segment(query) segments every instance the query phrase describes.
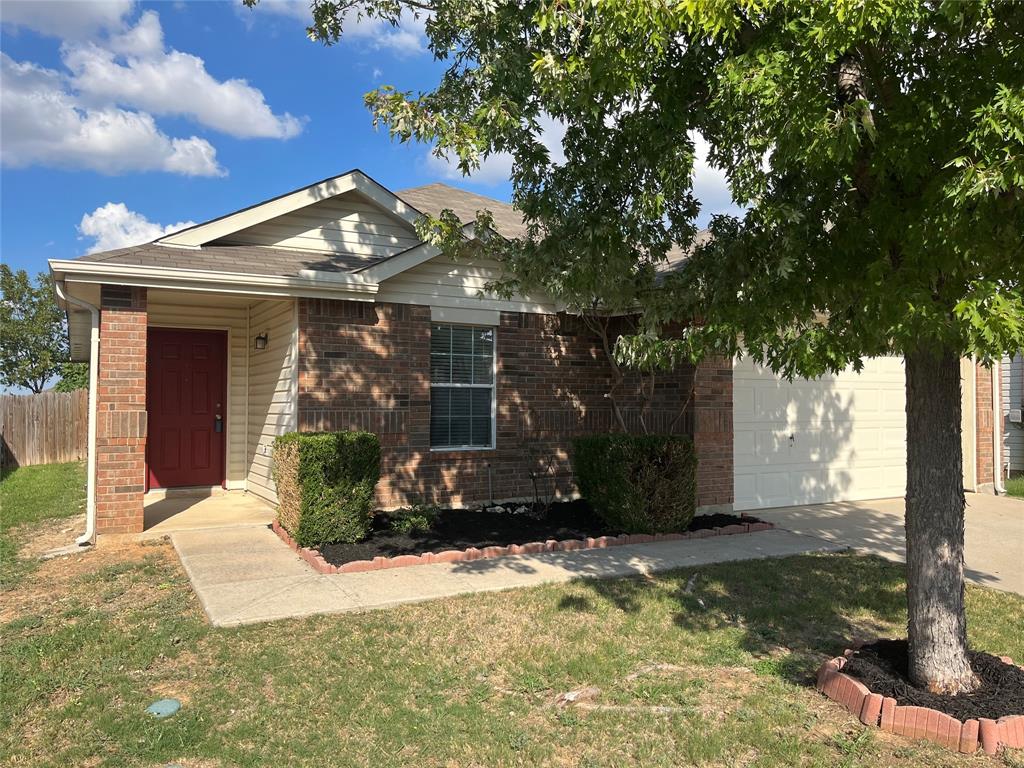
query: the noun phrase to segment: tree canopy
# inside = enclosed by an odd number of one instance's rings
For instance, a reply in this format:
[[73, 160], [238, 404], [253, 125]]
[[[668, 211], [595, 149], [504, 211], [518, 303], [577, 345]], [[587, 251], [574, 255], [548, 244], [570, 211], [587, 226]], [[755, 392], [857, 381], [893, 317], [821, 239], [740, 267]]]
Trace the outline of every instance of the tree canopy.
[[[509, 275], [498, 290], [541, 288], [573, 307], [640, 308], [644, 316], [643, 332], [619, 342], [620, 359], [640, 367], [744, 351], [786, 376], [815, 376], [885, 354], [903, 354], [907, 373], [907, 531], [910, 674], [915, 683], [950, 694], [976, 685], [967, 661], [963, 595], [963, 490], [961, 479], [959, 356], [973, 356], [987, 363], [1024, 346], [1024, 4], [997, 0], [647, 0], [526, 0], [517, 3], [464, 0], [313, 0], [310, 37], [332, 44], [361, 15], [396, 23], [409, 13], [425, 13], [430, 50], [448, 66], [434, 89], [419, 94], [382, 87], [365, 97], [376, 121], [401, 141], [422, 140], [469, 172], [491, 153], [512, 155], [513, 202], [526, 214], [529, 235], [514, 241], [485, 236], [478, 245], [500, 258]], [[724, 172], [744, 215], [714, 217], [709, 236], [695, 241], [694, 154], [698, 135], [710, 143], [710, 162]], [[430, 238], [456, 253], [463, 246], [461, 222], [444, 213], [423, 225]], [[691, 253], [662, 281], [655, 273], [675, 247]], [[560, 157], [549, 152], [544, 131], [554, 125], [564, 129]], [[684, 339], [664, 338], [660, 333], [670, 323], [689, 327]]]
[[[426, 13], [430, 50], [450, 65], [434, 90], [417, 94], [384, 87], [366, 95], [375, 119], [399, 139], [427, 141], [469, 173], [489, 153], [512, 154], [514, 200], [531, 222], [530, 237], [511, 244], [493, 241], [509, 270], [508, 287], [539, 286], [580, 301], [592, 296], [614, 307], [643, 297], [650, 327], [698, 318], [703, 322], [688, 342], [665, 345], [648, 337], [623, 349], [631, 359], [671, 359], [712, 349], [738, 351], [738, 341], [787, 375], [814, 375], [858, 363], [863, 356], [937, 345], [989, 361], [1024, 344], [1021, 238], [1024, 168], [1024, 5], [993, 0], [810, 3], [787, 0], [633, 2], [629, 0], [499, 3], [314, 0], [310, 36], [331, 43], [344, 35], [345, 22], [363, 14], [398, 23], [405, 13]], [[689, 264], [654, 291], [653, 269], [674, 246], [690, 244], [699, 207], [691, 186], [696, 135], [711, 143], [711, 161], [726, 174], [735, 200], [748, 207], [744, 218], [718, 217], [710, 224], [713, 237], [695, 251]], [[553, 161], [542, 132], [554, 122], [564, 126], [564, 162]], [[434, 219], [435, 238], [453, 240], [457, 233]]]

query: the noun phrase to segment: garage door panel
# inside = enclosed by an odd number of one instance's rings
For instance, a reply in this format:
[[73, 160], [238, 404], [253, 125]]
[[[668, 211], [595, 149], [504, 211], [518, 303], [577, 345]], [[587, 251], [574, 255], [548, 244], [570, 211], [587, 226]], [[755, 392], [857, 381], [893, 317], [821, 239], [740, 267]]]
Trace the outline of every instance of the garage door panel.
[[734, 457], [739, 457], [746, 462], [752, 462], [757, 453], [756, 448], [756, 432], [749, 430], [734, 430]]
[[734, 388], [734, 413], [745, 415], [744, 424], [756, 419], [755, 394], [752, 386], [739, 386], [738, 383]]
[[852, 371], [811, 381], [786, 382], [746, 360], [734, 365], [734, 424], [743, 426], [735, 433], [734, 450], [735, 479], [734, 484], [735, 508], [747, 509], [904, 495], [905, 489], [905, 402], [903, 365], [900, 359], [884, 358], [867, 361], [860, 376]]

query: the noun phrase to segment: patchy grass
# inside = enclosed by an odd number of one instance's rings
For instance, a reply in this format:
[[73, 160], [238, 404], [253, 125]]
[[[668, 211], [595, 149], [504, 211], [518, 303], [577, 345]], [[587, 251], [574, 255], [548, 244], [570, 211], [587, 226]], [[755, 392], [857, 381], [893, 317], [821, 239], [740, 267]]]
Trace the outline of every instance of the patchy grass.
[[34, 565], [33, 560], [17, 557], [19, 546], [25, 536], [34, 532], [25, 530], [31, 524], [47, 520], [71, 517], [84, 511], [85, 497], [85, 468], [82, 462], [23, 467], [5, 471], [0, 478], [0, 588], [8, 588], [19, 581]]
[[1018, 475], [1018, 476], [1007, 479], [1004, 484], [1006, 490], [1008, 495], [1017, 497], [1024, 498], [1024, 475]]
[[[867, 729], [812, 689], [812, 674], [819, 661], [840, 651], [850, 639], [903, 634], [905, 625], [902, 566], [848, 553], [700, 567], [691, 594], [684, 591], [693, 569], [642, 580], [592, 581], [444, 600], [368, 613], [287, 621], [235, 629], [213, 629], [206, 623], [173, 550], [167, 543], [119, 542], [73, 558], [45, 562], [0, 604], [3, 662], [0, 666], [0, 763], [7, 765], [182, 766], [286, 765], [293, 766], [741, 766], [941, 766], [994, 764]], [[973, 646], [1024, 659], [1024, 639], [1014, 618], [1024, 614], [1024, 598], [971, 586], [967, 594]], [[146, 717], [144, 707], [164, 695], [183, 699], [182, 711], [164, 722]], [[576, 705], [554, 706], [559, 693], [592, 688]]]

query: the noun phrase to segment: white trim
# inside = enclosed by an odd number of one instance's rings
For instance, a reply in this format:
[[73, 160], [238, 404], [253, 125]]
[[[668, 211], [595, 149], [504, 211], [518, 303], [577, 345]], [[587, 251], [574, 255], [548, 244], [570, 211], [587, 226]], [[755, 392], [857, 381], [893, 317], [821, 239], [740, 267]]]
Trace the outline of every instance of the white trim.
[[[406, 250], [356, 271], [351, 274], [363, 276], [373, 282], [379, 283], [426, 262], [442, 254], [441, 249], [432, 244], [424, 242]], [[470, 240], [476, 239], [474, 224], [467, 224], [462, 227], [463, 236]]]
[[219, 218], [169, 235], [158, 240], [158, 244], [182, 247], [197, 247], [269, 220], [340, 195], [353, 191], [359, 192], [391, 214], [413, 225], [422, 217], [421, 213], [360, 171], [354, 170]]
[[70, 295], [66, 290], [66, 286], [55, 280], [54, 287], [58, 298], [68, 304], [74, 304], [88, 310], [91, 316], [89, 366], [88, 409], [87, 424], [87, 475], [86, 528], [82, 535], [75, 539], [78, 546], [94, 545], [96, 536], [97, 445], [98, 384], [101, 337], [100, 328], [101, 320], [99, 307], [80, 298]]
[[379, 288], [375, 283], [358, 274], [321, 272], [314, 272], [294, 277], [146, 266], [113, 264], [73, 260], [49, 260], [49, 266], [55, 278], [81, 283], [114, 284], [208, 292], [253, 295], [272, 297], [290, 297], [297, 296], [372, 301]]
[[431, 321], [439, 323], [497, 327], [500, 323], [500, 310], [455, 308], [449, 307], [431, 306]]
[[292, 311], [293, 321], [291, 354], [292, 376], [291, 386], [292, 390], [290, 394], [293, 406], [291, 417], [290, 431], [298, 431], [299, 403], [299, 369], [300, 365], [299, 352], [299, 346], [300, 340], [298, 302], [293, 300], [292, 305]]

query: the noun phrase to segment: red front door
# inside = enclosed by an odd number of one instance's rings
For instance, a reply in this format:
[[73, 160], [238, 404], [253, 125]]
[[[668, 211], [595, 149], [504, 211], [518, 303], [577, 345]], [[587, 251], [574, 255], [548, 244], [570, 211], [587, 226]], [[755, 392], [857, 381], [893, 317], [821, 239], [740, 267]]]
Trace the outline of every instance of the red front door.
[[147, 485], [152, 488], [221, 485], [224, 479], [226, 383], [226, 332], [149, 327], [147, 353], [147, 401], [148, 423], [147, 454]]

